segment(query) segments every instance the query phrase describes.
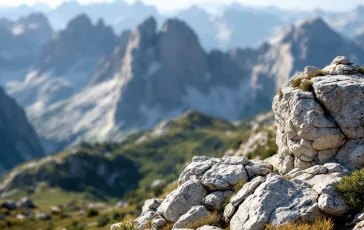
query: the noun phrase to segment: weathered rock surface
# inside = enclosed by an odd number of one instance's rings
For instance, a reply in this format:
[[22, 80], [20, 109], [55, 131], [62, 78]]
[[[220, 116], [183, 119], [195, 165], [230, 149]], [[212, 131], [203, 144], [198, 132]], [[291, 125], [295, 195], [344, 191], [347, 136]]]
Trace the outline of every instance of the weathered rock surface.
[[207, 195], [207, 191], [204, 187], [201, 181], [196, 180], [192, 180], [185, 183], [177, 189], [168, 195], [159, 207], [157, 211], [158, 215], [171, 222], [176, 222], [177, 220], [194, 206], [201, 204], [203, 199]]
[[347, 57], [336, 57], [330, 66], [326, 67], [321, 75], [329, 74], [325, 76], [318, 76], [311, 78], [316, 70], [308, 70], [297, 75], [301, 79], [309, 77], [312, 84], [312, 91], [304, 92], [298, 88], [290, 87], [284, 88], [281, 96], [275, 96], [273, 104], [273, 109], [278, 126], [277, 135], [277, 143], [279, 147], [279, 153], [281, 161], [288, 160], [284, 164], [290, 165], [290, 167], [282, 167], [281, 173], [287, 173], [293, 169], [292, 165], [297, 168], [305, 169], [315, 165], [320, 165], [332, 162], [337, 162], [351, 169], [359, 169], [364, 167], [364, 146], [363, 142], [364, 134], [364, 121], [362, 120], [364, 112], [364, 76], [359, 73], [359, 66], [353, 63]]
[[267, 178], [266, 182], [262, 183], [253, 193], [244, 200], [231, 220], [230, 224], [230, 228], [234, 230], [240, 229], [243, 230], [257, 230], [264, 229], [267, 224], [271, 224], [278, 225], [292, 221], [302, 220], [305, 221], [311, 221], [315, 218], [320, 215], [317, 202], [319, 194], [312, 189], [308, 184], [298, 180], [294, 180], [290, 181], [280, 176], [272, 175]]
[[200, 206], [196, 206], [192, 207], [189, 211], [180, 217], [173, 227], [175, 229], [186, 227], [191, 224], [198, 222], [198, 221], [207, 217], [210, 215], [209, 211], [207, 210], [205, 206], [201, 205]]
[[217, 191], [213, 192], [206, 196], [203, 200], [203, 204], [207, 207], [211, 209], [219, 211], [223, 209], [223, 205], [226, 199], [232, 195], [233, 195], [233, 191], [229, 190], [225, 191]]
[[161, 204], [164, 201], [160, 199], [148, 199], [150, 200], [146, 200], [142, 208], [142, 212], [141, 216], [134, 220], [134, 222], [137, 226], [138, 228], [143, 229], [144, 229], [144, 226], [151, 220], [157, 216], [157, 209]]

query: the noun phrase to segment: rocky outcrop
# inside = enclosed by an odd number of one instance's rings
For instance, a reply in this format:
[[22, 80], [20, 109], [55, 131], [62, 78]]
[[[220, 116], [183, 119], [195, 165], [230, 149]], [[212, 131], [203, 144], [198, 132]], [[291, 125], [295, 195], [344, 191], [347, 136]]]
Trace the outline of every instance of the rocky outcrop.
[[[179, 188], [171, 193], [157, 210], [158, 215], [153, 221], [153, 229], [161, 229], [162, 224], [174, 223], [175, 228], [183, 228], [194, 225], [197, 230], [197, 223], [205, 223], [212, 211], [220, 211], [223, 215], [216, 215], [214, 223], [217, 227], [226, 226], [233, 230], [264, 230], [267, 225], [278, 226], [293, 222], [313, 222], [316, 218], [325, 216], [338, 217], [345, 217], [351, 209], [336, 190], [336, 186], [344, 176], [350, 175], [352, 171], [364, 168], [362, 161], [362, 126], [360, 116], [362, 112], [361, 84], [364, 76], [360, 73], [364, 70], [345, 57], [340, 56], [334, 59], [331, 65], [322, 70], [315, 67], [306, 67], [304, 73], [297, 73], [291, 80], [292, 86], [283, 89], [281, 93], [274, 98], [273, 109], [278, 127], [277, 132], [278, 156], [277, 160], [281, 175], [274, 171], [272, 165], [259, 160], [249, 160], [245, 157], [236, 157], [226, 156], [222, 159], [205, 157], [194, 157], [192, 161], [181, 174], [179, 180]], [[363, 214], [358, 214], [350, 225], [357, 224], [356, 229], [360, 229], [362, 225]], [[196, 195], [191, 199], [191, 191]]]
[[[363, 105], [364, 101], [362, 95], [363, 75], [359, 72], [360, 66], [353, 63], [346, 57], [338, 57], [333, 60], [332, 64], [323, 69], [324, 76], [313, 77], [308, 84], [312, 84], [312, 91], [304, 92], [298, 88], [292, 87], [287, 87], [282, 90], [282, 96], [276, 96], [273, 103], [273, 109], [278, 124], [277, 141], [279, 148], [279, 154], [283, 164], [281, 170], [282, 173], [286, 173], [295, 168], [305, 169], [319, 164], [320, 165], [330, 162], [337, 162], [351, 169], [359, 169], [364, 167], [364, 157], [362, 149], [362, 141], [364, 137], [364, 131], [362, 121]], [[294, 81], [304, 78], [310, 77], [320, 71], [318, 69], [307, 67], [304, 73], [298, 73], [293, 78]]]
[[24, 112], [15, 101], [6, 94], [2, 88], [0, 88], [0, 108], [2, 112], [0, 115], [0, 174], [1, 174], [9, 170], [18, 164], [36, 158], [44, 156], [44, 151], [41, 145], [38, 137], [32, 126], [30, 124]]

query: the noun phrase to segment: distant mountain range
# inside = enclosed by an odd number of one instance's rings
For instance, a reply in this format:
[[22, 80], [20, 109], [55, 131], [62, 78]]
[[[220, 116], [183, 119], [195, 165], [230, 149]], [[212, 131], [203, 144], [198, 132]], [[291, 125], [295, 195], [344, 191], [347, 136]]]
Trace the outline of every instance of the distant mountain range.
[[178, 19], [168, 19], [159, 30], [156, 19], [149, 18], [139, 25], [133, 32], [127, 31], [118, 36], [101, 20], [94, 23], [85, 15], [80, 15], [70, 21], [65, 29], [58, 32], [47, 42], [43, 44], [33, 65], [24, 65], [21, 69], [27, 69], [26, 74], [8, 70], [5, 74], [14, 78], [5, 82], [8, 93], [12, 96], [25, 108], [30, 120], [41, 137], [47, 153], [62, 150], [76, 145], [84, 141], [91, 142], [116, 141], [137, 130], [153, 127], [162, 120], [177, 116], [186, 111], [192, 109], [229, 121], [241, 119], [270, 109], [272, 97], [280, 87], [285, 86], [294, 73], [306, 66], [314, 64], [321, 68], [335, 56], [344, 55], [359, 63], [364, 63], [362, 46], [343, 37], [332, 29], [320, 18], [305, 20], [289, 26], [273, 41], [267, 42], [257, 48], [235, 48], [226, 52], [214, 50], [208, 53], [204, 50], [195, 32], [184, 22]]
[[[208, 50], [215, 49], [221, 49], [226, 50], [237, 47], [245, 48], [259, 45], [273, 36], [282, 28], [299, 20], [312, 17], [322, 17], [335, 30], [341, 33], [346, 37], [352, 38], [363, 32], [364, 14], [364, 6], [360, 6], [348, 12], [329, 12], [319, 9], [312, 11], [305, 11], [275, 8], [271, 6], [267, 7], [252, 7], [236, 3], [231, 3], [233, 4], [220, 6], [220, 10], [214, 13], [210, 13], [198, 6], [193, 6], [189, 8], [178, 11], [168, 17], [176, 17], [186, 22], [192, 27], [197, 34], [204, 48]], [[64, 29], [70, 20], [81, 14], [86, 14], [95, 24], [99, 19], [103, 19], [105, 23], [112, 26], [118, 35], [125, 30], [133, 30], [148, 17], [154, 17], [160, 26], [167, 18], [167, 16], [162, 14], [153, 6], [147, 5], [140, 1], [130, 4], [122, 0], [116, 0], [111, 2], [95, 3], [85, 5], [79, 4], [76, 0], [64, 2], [54, 9], [41, 4], [34, 5], [33, 7], [27, 6], [0, 8], [0, 16], [12, 20], [16, 20], [33, 12], [43, 12], [49, 19], [53, 27], [57, 30]]]
[[28, 121], [25, 113], [14, 100], [7, 95], [1, 87], [0, 90], [0, 110], [1, 108], [0, 120], [0, 175], [21, 163], [36, 158], [44, 157], [44, 151], [42, 146], [35, 131]]

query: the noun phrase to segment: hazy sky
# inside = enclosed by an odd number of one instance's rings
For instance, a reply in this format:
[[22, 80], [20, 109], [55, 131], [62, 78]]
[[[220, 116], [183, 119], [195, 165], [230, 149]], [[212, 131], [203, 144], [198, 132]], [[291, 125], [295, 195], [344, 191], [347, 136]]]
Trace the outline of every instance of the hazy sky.
[[[309, 9], [317, 8], [321, 8], [325, 10], [342, 10], [351, 9], [355, 7], [359, 4], [364, 4], [364, 0], [298, 0], [235, 0], [237, 2], [247, 5], [262, 6], [273, 5], [282, 8]], [[219, 4], [226, 4], [234, 2], [234, 0], [143, 0], [146, 3], [155, 5], [159, 10], [164, 11], [174, 10], [187, 7], [196, 4], [208, 6], [215, 6]], [[27, 4], [46, 3], [54, 7], [66, 0], [0, 0], [0, 5], [12, 5]], [[79, 0], [77, 1], [83, 4], [94, 2], [109, 1], [113, 0]], [[133, 2], [136, 0], [124, 0], [129, 2]]]

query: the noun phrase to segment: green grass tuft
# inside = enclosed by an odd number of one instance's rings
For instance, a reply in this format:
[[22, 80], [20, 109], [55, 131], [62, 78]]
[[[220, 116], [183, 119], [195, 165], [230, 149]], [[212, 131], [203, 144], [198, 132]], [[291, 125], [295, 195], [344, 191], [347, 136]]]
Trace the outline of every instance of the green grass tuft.
[[355, 210], [364, 211], [364, 169], [353, 172], [350, 176], [344, 177], [343, 177], [339, 184], [337, 184], [336, 188], [340, 195], [344, 198], [345, 202]]

